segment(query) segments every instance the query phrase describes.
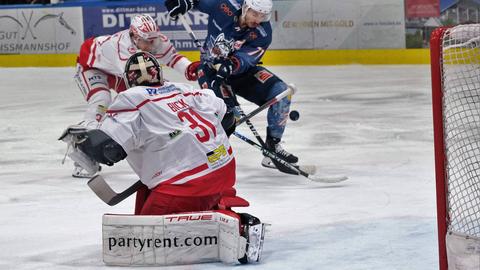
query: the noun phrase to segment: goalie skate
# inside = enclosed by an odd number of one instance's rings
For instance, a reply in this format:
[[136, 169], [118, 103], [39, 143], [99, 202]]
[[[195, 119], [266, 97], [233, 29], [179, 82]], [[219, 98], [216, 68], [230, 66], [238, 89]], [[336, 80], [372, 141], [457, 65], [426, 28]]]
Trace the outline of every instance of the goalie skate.
[[265, 232], [265, 224], [261, 223], [249, 227], [248, 230], [248, 238], [246, 256], [247, 261], [251, 263], [254, 262], [259, 262], [261, 258], [261, 254], [263, 249], [263, 245]]
[[260, 261], [263, 248], [264, 239], [265, 235], [265, 223], [261, 223], [259, 219], [251, 215], [246, 213], [240, 214], [242, 222], [243, 230], [243, 235], [247, 240], [247, 245], [246, 252], [244, 257], [239, 259], [239, 262], [243, 264], [250, 263], [255, 263]]

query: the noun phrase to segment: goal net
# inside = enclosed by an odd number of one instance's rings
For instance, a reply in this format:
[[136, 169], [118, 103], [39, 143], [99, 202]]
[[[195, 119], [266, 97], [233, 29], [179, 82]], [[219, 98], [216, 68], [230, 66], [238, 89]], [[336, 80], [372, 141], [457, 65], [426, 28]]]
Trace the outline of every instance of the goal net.
[[470, 24], [438, 29], [432, 34], [431, 43], [432, 83], [434, 126], [434, 133], [436, 164], [438, 221], [439, 225], [440, 269], [459, 270], [480, 270], [480, 264], [480, 24]]

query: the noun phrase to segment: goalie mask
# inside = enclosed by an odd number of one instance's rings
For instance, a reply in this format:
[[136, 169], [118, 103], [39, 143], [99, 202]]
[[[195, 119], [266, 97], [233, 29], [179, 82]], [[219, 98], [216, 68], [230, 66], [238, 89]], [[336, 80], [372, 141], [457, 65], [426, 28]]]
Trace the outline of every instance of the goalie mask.
[[136, 86], [159, 86], [163, 85], [163, 78], [162, 69], [160, 65], [156, 59], [153, 55], [147, 52], [138, 52], [134, 54], [127, 60], [125, 68], [124, 79], [127, 86], [129, 88]]

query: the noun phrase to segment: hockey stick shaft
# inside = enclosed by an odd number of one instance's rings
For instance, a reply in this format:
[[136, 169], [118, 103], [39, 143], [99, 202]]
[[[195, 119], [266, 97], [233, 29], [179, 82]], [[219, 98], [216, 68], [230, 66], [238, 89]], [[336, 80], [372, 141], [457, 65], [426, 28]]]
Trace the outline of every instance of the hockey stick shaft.
[[260, 150], [264, 154], [270, 158], [285, 166], [291, 170], [299, 174], [308, 178], [310, 175], [299, 168], [284, 160], [279, 157], [274, 153], [266, 149], [266, 148], [259, 144], [253, 141], [247, 137], [235, 131], [233, 134], [240, 139], [255, 147]]
[[199, 47], [200, 52], [204, 53], [203, 52], [203, 49], [201, 44], [199, 40], [197, 38], [195, 34], [188, 23], [187, 22], [184, 16], [185, 15], [180, 14], [179, 13], [178, 18], [187, 32], [188, 33], [195, 44], [198, 49]]
[[101, 175], [96, 175], [88, 181], [88, 185], [91, 189], [100, 199], [106, 203], [111, 206], [115, 205], [124, 200], [134, 193], [140, 188], [145, 185], [139, 180], [122, 192], [118, 193], [114, 191]]
[[323, 183], [332, 184], [344, 181], [348, 179], [348, 177], [341, 175], [317, 175], [313, 173], [309, 173], [302, 169], [301, 166], [294, 165], [284, 160], [274, 153], [263, 147], [259, 144], [251, 140], [245, 136], [237, 132], [232, 133], [240, 139], [244, 141], [258, 149], [266, 156], [267, 156], [277, 163], [281, 164], [287, 168], [292, 172], [295, 172], [295, 175], [301, 175], [314, 182], [318, 182]]
[[294, 94], [296, 90], [294, 86], [290, 86], [284, 91], [268, 101], [248, 114], [237, 120], [236, 125], [238, 126], [243, 123], [250, 119], [262, 111], [274, 104], [278, 102], [282, 99], [290, 95]]

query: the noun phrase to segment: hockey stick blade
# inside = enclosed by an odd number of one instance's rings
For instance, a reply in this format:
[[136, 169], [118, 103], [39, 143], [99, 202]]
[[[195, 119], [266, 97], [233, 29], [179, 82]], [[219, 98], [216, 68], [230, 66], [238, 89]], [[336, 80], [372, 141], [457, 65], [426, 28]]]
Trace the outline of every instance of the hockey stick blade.
[[347, 176], [337, 175], [339, 176], [331, 175], [325, 175], [313, 174], [309, 174], [307, 178], [312, 181], [314, 182], [327, 183], [336, 183], [345, 181], [349, 178]]
[[87, 183], [90, 188], [100, 199], [106, 203], [111, 206], [115, 205], [124, 200], [128, 197], [134, 193], [143, 185], [140, 180], [135, 183], [131, 186], [122, 192], [121, 193], [117, 193], [112, 189], [101, 175], [97, 175], [92, 178]]
[[317, 169], [318, 168], [314, 165], [299, 165], [298, 168], [299, 169], [305, 172], [310, 175], [312, 175], [316, 173]]
[[[344, 181], [349, 178], [345, 176], [333, 176], [312, 174], [316, 172], [316, 166], [311, 165], [307, 166], [299, 166], [291, 164], [283, 160], [277, 156], [273, 153], [265, 149], [260, 145], [241, 134], [236, 131], [233, 134], [240, 139], [244, 141], [263, 152], [267, 156], [271, 158], [275, 165], [278, 170], [282, 172], [294, 175], [299, 175], [303, 176], [311, 181], [315, 182], [324, 183], [335, 183]], [[276, 165], [283, 164], [288, 171], [283, 171]], [[273, 161], [276, 160], [276, 162]]]

